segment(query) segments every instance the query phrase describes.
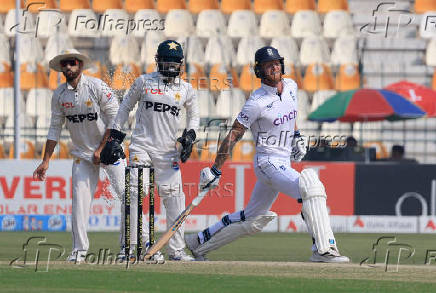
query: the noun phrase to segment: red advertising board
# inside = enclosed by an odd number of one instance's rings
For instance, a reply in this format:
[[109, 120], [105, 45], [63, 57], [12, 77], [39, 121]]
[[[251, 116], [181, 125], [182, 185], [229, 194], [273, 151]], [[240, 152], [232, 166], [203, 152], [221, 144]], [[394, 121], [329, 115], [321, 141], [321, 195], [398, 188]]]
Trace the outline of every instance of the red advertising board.
[[[5, 171], [0, 174], [0, 214], [33, 214], [37, 215], [52, 214], [71, 214], [71, 160], [54, 160], [47, 174], [47, 180], [43, 182], [33, 180], [31, 175], [38, 162], [29, 160], [16, 162], [12, 160], [0, 161], [0, 166]], [[254, 171], [252, 163], [241, 163], [227, 162], [222, 169], [223, 174], [218, 188], [210, 192], [193, 214], [198, 215], [221, 215], [243, 209], [247, 203], [256, 182]], [[308, 167], [315, 168], [326, 187], [328, 198], [327, 202], [332, 215], [352, 215], [354, 211], [354, 177], [355, 169], [353, 163], [326, 163], [300, 163], [293, 166], [298, 171]], [[190, 203], [197, 193], [200, 170], [211, 164], [206, 162], [189, 162], [181, 165], [186, 203]], [[103, 198], [112, 196], [105, 186], [105, 181], [101, 181], [96, 191], [90, 214], [103, 215], [119, 214], [119, 202], [112, 200], [110, 206]], [[292, 198], [281, 193], [271, 209], [280, 215], [292, 215], [299, 214], [301, 206]], [[160, 200], [156, 199], [156, 213], [161, 214]], [[144, 203], [144, 211], [148, 211], [148, 206]]]
[[[220, 185], [218, 189], [213, 191], [205, 198], [200, 206], [194, 210], [194, 214], [222, 214], [228, 212], [233, 212], [244, 207], [248, 202], [252, 191], [256, 182], [253, 165], [252, 163], [233, 163], [229, 162], [224, 165], [222, 169], [223, 176], [220, 180]], [[315, 168], [325, 186], [328, 197], [327, 202], [331, 215], [352, 215], [354, 212], [354, 187], [355, 167], [354, 163], [305, 162], [292, 165], [298, 172], [305, 168]], [[198, 183], [200, 170], [211, 164], [196, 162], [190, 162], [182, 165], [182, 171], [184, 183], [184, 190], [188, 204], [196, 195], [195, 187]], [[299, 214], [302, 206], [294, 199], [281, 193], [271, 209], [280, 215], [286, 215]]]

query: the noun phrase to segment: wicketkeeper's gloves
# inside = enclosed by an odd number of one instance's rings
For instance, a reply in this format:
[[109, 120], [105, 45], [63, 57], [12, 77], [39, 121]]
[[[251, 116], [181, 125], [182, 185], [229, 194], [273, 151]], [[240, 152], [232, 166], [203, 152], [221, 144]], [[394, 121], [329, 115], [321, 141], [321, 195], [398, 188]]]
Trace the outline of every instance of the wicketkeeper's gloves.
[[177, 140], [182, 146], [182, 148], [180, 156], [182, 163], [185, 163], [189, 158], [192, 152], [192, 147], [194, 142], [196, 138], [196, 134], [194, 130], [192, 129], [191, 128], [188, 132], [185, 128], [182, 135], [182, 136], [177, 139]]
[[110, 134], [108, 141], [102, 151], [100, 155], [100, 162], [107, 165], [116, 163], [121, 157], [122, 159], [126, 158], [122, 147], [121, 144], [126, 135], [126, 134], [120, 131], [113, 129], [111, 129]]

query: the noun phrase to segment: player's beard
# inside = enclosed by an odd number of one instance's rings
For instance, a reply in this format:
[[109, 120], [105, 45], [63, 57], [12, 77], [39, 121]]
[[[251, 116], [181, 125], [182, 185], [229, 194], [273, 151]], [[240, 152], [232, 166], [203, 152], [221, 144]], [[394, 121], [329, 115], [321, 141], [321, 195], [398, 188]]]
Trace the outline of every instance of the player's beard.
[[265, 78], [268, 82], [275, 84], [281, 81], [282, 77], [282, 73], [279, 69], [278, 71], [274, 71], [269, 74], [266, 75]]
[[80, 69], [78, 68], [77, 70], [65, 69], [63, 72], [64, 75], [67, 81], [70, 82], [76, 79], [80, 74]]

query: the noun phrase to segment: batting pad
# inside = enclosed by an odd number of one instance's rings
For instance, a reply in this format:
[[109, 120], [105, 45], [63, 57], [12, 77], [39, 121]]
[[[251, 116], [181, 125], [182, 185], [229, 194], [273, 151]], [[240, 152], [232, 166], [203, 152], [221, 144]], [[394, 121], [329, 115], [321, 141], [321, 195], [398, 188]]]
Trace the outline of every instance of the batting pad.
[[299, 182], [300, 192], [303, 200], [302, 211], [303, 216], [309, 231], [313, 236], [319, 253], [322, 254], [326, 253], [332, 246], [336, 247], [335, 239], [330, 225], [329, 216], [327, 211], [326, 200], [327, 197], [324, 186], [313, 169], [306, 169], [301, 172], [301, 175]]
[[248, 219], [244, 221], [233, 223], [225, 227], [218, 232], [212, 236], [210, 240], [200, 245], [195, 249], [194, 254], [200, 255], [204, 255], [211, 251], [223, 246], [241, 237], [246, 235], [250, 235], [261, 231], [271, 221], [277, 217], [277, 214], [271, 211], [270, 211], [265, 215], [260, 215], [253, 219]]

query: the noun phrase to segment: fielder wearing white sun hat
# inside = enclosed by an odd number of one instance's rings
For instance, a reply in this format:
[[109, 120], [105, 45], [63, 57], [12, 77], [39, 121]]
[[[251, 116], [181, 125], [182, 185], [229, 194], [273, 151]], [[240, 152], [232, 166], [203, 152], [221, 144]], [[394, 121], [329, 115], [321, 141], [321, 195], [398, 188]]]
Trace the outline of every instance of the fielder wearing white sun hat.
[[74, 49], [66, 49], [61, 52], [61, 53], [50, 60], [49, 65], [50, 68], [56, 71], [61, 72], [62, 70], [60, 63], [61, 60], [72, 59], [74, 58], [79, 60], [82, 61], [83, 65], [82, 71], [88, 68], [92, 65], [91, 59], [87, 56], [79, 52], [78, 50]]

